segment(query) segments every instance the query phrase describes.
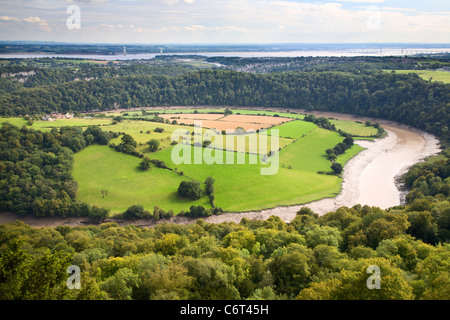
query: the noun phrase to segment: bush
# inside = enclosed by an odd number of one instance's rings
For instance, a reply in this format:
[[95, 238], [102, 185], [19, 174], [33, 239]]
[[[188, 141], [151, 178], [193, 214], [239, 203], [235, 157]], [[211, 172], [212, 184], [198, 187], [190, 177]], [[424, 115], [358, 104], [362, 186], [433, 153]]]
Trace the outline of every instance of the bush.
[[178, 194], [183, 197], [189, 198], [193, 200], [196, 200], [201, 198], [203, 192], [200, 186], [200, 182], [193, 180], [191, 181], [182, 181], [179, 186], [178, 190]]
[[148, 170], [150, 167], [151, 160], [148, 157], [144, 157], [142, 161], [140, 162], [139, 167], [143, 170]]
[[335, 174], [340, 174], [343, 170], [343, 168], [341, 164], [339, 163], [333, 163], [331, 167], [331, 168]]
[[147, 142], [147, 143], [149, 147], [149, 150], [152, 152], [154, 152], [158, 150], [159, 146], [159, 141], [155, 139], [152, 139]]
[[125, 219], [137, 219], [148, 218], [151, 216], [149, 212], [146, 210], [144, 210], [143, 206], [139, 205], [132, 205], [132, 206], [128, 208], [124, 213], [123, 211], [122, 217]]
[[169, 169], [165, 163], [166, 162], [156, 159], [151, 159], [150, 161], [156, 166], [160, 168], [167, 169]]
[[207, 209], [202, 206], [191, 206], [189, 212], [186, 213], [186, 216], [193, 217], [206, 217], [211, 215], [212, 214], [210, 210]]
[[100, 208], [95, 206], [93, 206], [90, 211], [89, 213], [89, 217], [94, 220], [96, 221], [100, 221], [104, 220], [107, 216], [109, 212], [109, 210], [104, 208]]

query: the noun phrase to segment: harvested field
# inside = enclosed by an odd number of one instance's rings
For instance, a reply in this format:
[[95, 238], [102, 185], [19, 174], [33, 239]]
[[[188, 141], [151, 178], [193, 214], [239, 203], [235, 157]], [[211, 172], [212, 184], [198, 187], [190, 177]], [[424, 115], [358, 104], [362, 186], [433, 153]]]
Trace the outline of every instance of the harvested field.
[[[193, 120], [216, 120], [221, 118], [224, 117], [224, 114], [195, 114], [191, 113], [189, 114], [159, 114], [158, 116], [162, 117], [162, 118], [171, 120], [173, 119], [178, 121], [176, 122], [179, 122], [186, 119]], [[181, 119], [176, 119], [179, 117]]]
[[[234, 122], [222, 121], [206, 120], [202, 120], [202, 127], [207, 128], [214, 128], [220, 131], [229, 129], [230, 130], [235, 130], [240, 127], [247, 131], [251, 129], [255, 131], [259, 129], [264, 129], [272, 126], [268, 124], [247, 123], [245, 122]], [[200, 120], [184, 119], [177, 120], [178, 124], [184, 124], [188, 125], [193, 123]]]
[[[225, 130], [235, 130], [240, 127], [246, 131], [251, 130], [265, 129], [288, 121], [292, 121], [292, 119], [280, 117], [249, 115], [229, 115], [225, 116], [222, 114], [162, 114], [160, 116], [166, 119], [174, 119], [180, 124], [192, 125], [196, 121], [202, 120], [202, 127], [207, 128], [214, 128], [220, 131]], [[176, 119], [176, 118], [180, 117], [180, 119]]]
[[221, 121], [232, 122], [249, 123], [271, 125], [277, 125], [285, 122], [293, 120], [289, 118], [277, 117], [268, 116], [248, 115], [237, 115], [231, 114], [219, 120]]

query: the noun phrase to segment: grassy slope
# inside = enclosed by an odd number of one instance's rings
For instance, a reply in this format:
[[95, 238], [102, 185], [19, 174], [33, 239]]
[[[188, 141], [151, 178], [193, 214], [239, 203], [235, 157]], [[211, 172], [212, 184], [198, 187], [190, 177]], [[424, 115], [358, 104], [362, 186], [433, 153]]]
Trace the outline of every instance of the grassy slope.
[[365, 124], [354, 121], [336, 120], [334, 119], [329, 121], [335, 125], [336, 129], [340, 130], [339, 129], [352, 135], [365, 137], [363, 136], [370, 136], [375, 135], [379, 132], [378, 131], [375, 127], [371, 126], [366, 126]]
[[[163, 150], [153, 154], [147, 154], [152, 158], [158, 158], [165, 161], [171, 167], [184, 172], [184, 177], [170, 171], [154, 167], [145, 173], [137, 168], [140, 159], [116, 152], [109, 147], [101, 146], [91, 146], [76, 154], [73, 175], [79, 184], [78, 199], [93, 204], [111, 209], [113, 213], [122, 212], [132, 204], [140, 204], [150, 211], [156, 204], [166, 210], [172, 209], [176, 212], [187, 209], [192, 205], [203, 205], [209, 208], [209, 202], [206, 197], [194, 202], [177, 198], [176, 191], [179, 183], [190, 178], [203, 182], [208, 175], [216, 178], [215, 187], [216, 205], [228, 211], [254, 210], [276, 206], [303, 203], [335, 195], [339, 192], [341, 179], [336, 176], [317, 174], [317, 171], [330, 171], [330, 162], [326, 159], [324, 151], [344, 140], [339, 134], [319, 128], [311, 123], [300, 121], [293, 121], [278, 126], [280, 137], [280, 147], [287, 146], [280, 151], [280, 167], [278, 173], [272, 176], [264, 176], [260, 174], [261, 164], [248, 164], [248, 157], [244, 165], [226, 165], [212, 164], [192, 165], [186, 164], [174, 165], [171, 160], [170, 136], [177, 126], [142, 121], [124, 122], [110, 126], [110, 119], [75, 119], [51, 122], [37, 122], [32, 126], [36, 129], [47, 129], [48, 126], [102, 124], [102, 129], [130, 133], [138, 142], [143, 143], [154, 137], [162, 141]], [[363, 148], [355, 146], [339, 157], [337, 161], [343, 164]], [[155, 127], [164, 127], [164, 133], [153, 133]], [[23, 124], [23, 119], [12, 119], [12, 123]], [[108, 196], [103, 198], [101, 192], [102, 188], [108, 191]], [[194, 127], [183, 127], [192, 132]], [[146, 130], [151, 130], [152, 134], [147, 134]], [[140, 146], [142, 152], [145, 146]], [[221, 152], [225, 155], [231, 152]], [[354, 123], [363, 127], [365, 125]]]
[[[215, 179], [215, 189], [216, 205], [228, 211], [240, 211], [260, 209], [274, 206], [309, 202], [313, 200], [332, 195], [339, 191], [340, 181], [339, 177], [319, 175], [314, 172], [303, 170], [291, 170], [284, 168], [280, 168], [277, 174], [269, 176], [260, 175], [261, 164], [249, 164], [247, 154], [245, 164], [184, 164], [174, 165], [171, 159], [172, 148], [168, 148], [153, 155], [170, 166], [182, 171], [188, 176], [203, 182], [209, 175]], [[231, 152], [218, 151], [219, 155], [223, 158]], [[237, 153], [232, 153], [235, 157]]]
[[[95, 205], [108, 208], [113, 212], [122, 212], [132, 204], [139, 204], [151, 211], [156, 204], [166, 210], [172, 209], [178, 212], [183, 209], [189, 208], [190, 205], [210, 205], [206, 197], [193, 202], [179, 198], [176, 194], [179, 183], [187, 178], [167, 170], [153, 167], [148, 171], [138, 170], [139, 158], [116, 152], [111, 147], [94, 145], [84, 149], [75, 155], [73, 175], [79, 184], [77, 199]], [[101, 192], [102, 188], [108, 191], [107, 197], [103, 198]]]
[[[396, 73], [401, 74], [415, 73], [428, 82], [432, 77], [431, 81], [441, 81], [445, 83], [450, 83], [450, 72], [443, 71], [427, 70], [395, 70]], [[384, 71], [391, 72], [391, 70], [390, 70], [386, 70]]]
[[[279, 130], [279, 136], [282, 137], [294, 139], [298, 139], [316, 129], [318, 126], [313, 123], [301, 121], [291, 121], [275, 127], [273, 129]], [[273, 130], [270, 129], [266, 131], [269, 136]]]

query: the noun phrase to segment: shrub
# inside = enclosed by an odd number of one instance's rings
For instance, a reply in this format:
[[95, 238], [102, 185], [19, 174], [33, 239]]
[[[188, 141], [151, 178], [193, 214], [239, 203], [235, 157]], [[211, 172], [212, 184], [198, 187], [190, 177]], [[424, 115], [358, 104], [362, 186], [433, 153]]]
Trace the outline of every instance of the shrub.
[[343, 168], [341, 164], [339, 163], [333, 163], [331, 167], [331, 168], [335, 174], [340, 174], [343, 170]]
[[193, 180], [191, 181], [182, 181], [179, 186], [178, 190], [178, 194], [183, 197], [189, 198], [193, 200], [196, 200], [201, 198], [202, 194], [202, 190], [200, 186], [200, 182]]

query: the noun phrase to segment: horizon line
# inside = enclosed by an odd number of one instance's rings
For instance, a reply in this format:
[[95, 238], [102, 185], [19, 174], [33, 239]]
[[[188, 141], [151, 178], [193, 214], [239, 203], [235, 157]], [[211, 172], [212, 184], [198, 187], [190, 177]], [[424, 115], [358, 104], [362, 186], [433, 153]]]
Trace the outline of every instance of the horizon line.
[[439, 45], [450, 46], [450, 42], [447, 43], [443, 42], [282, 42], [278, 43], [270, 42], [263, 42], [259, 43], [253, 42], [235, 42], [237, 43], [228, 42], [206, 43], [202, 42], [182, 43], [179, 42], [163, 43], [131, 42], [132, 43], [118, 42], [72, 42], [48, 40], [0, 40], [0, 43], [21, 43], [19, 42], [28, 43], [40, 43], [55, 44], [78, 45], [111, 45], [152, 46], [165, 46], [169, 45], [184, 46], [218, 46], [222, 45], [227, 46], [253, 46], [276, 45]]

